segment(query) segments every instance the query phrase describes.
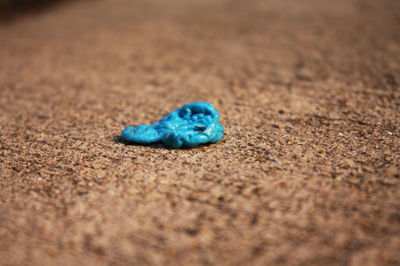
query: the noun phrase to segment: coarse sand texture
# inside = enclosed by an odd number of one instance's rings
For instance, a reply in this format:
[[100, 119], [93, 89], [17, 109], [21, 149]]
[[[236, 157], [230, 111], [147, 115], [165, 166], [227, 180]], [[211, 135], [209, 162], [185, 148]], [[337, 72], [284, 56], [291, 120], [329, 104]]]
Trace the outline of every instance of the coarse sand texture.
[[[400, 265], [400, 0], [372, 0], [205, 0], [197, 1], [175, 0], [60, 1], [39, 11], [30, 10], [0, 19], [0, 265], [355, 265]], [[210, 103], [220, 115], [219, 122], [224, 127], [223, 136], [218, 142], [187, 149], [170, 149], [162, 143], [134, 144], [122, 138], [121, 132], [126, 126], [151, 125], [186, 104], [194, 102]], [[185, 125], [192, 135], [205, 140], [208, 122], [200, 114], [196, 117], [202, 124], [195, 124], [193, 114]]]

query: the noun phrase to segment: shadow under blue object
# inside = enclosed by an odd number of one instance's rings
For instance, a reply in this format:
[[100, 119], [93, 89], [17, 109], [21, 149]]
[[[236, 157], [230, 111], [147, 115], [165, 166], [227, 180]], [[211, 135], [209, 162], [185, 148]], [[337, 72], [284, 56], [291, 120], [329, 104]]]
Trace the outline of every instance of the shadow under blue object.
[[169, 114], [156, 123], [147, 125], [139, 125], [135, 127], [128, 126], [123, 130], [121, 135], [126, 141], [141, 144], [147, 144], [161, 142], [166, 146], [172, 148], [191, 148], [196, 147], [201, 144], [212, 143], [218, 142], [223, 136], [224, 127], [219, 122], [220, 116], [212, 104], [203, 102], [193, 102], [185, 105]]

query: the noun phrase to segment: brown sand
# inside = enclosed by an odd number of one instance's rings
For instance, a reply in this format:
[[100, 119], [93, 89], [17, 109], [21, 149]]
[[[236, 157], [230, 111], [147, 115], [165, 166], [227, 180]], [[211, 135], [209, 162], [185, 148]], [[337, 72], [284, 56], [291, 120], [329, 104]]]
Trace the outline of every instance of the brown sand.
[[[151, 1], [106, 0], [66, 3], [36, 14], [0, 23], [0, 265], [102, 265], [107, 264], [148, 265], [204, 264], [225, 265], [269, 265], [273, 264], [304, 265], [400, 265], [400, 251], [400, 1], [300, 0], [296, 1], [158, 0]], [[155, 122], [170, 111], [192, 101], [212, 102], [221, 114], [226, 135], [218, 144], [188, 150], [169, 150], [158, 144], [147, 146], [126, 145], [119, 137], [120, 131], [127, 125]]]

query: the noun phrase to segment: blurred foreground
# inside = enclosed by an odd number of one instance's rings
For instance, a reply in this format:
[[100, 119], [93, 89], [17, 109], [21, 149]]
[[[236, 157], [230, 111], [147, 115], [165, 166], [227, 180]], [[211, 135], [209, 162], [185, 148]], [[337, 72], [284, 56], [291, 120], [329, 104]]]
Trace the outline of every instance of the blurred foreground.
[[[287, 265], [400, 265], [400, 116], [400, 40], [399, 1], [271, 1], [182, 1], [105, 0], [68, 2], [0, 24], [0, 264], [62, 265], [150, 264]], [[224, 138], [218, 144], [187, 150], [169, 150], [160, 145], [140, 146], [126, 145], [119, 136], [124, 126], [152, 123], [183, 104], [194, 101], [211, 102], [221, 114], [221, 124], [226, 128]]]

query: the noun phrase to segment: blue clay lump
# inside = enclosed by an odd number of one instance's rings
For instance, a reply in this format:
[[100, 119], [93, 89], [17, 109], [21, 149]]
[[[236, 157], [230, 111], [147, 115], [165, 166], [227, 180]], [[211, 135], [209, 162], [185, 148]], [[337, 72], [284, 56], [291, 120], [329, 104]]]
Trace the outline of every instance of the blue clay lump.
[[212, 104], [203, 102], [194, 102], [185, 105], [169, 114], [159, 121], [154, 124], [146, 125], [139, 125], [135, 127], [127, 126], [122, 132], [122, 136], [126, 141], [141, 144], [146, 144], [158, 142], [162, 142], [165, 146], [173, 148], [190, 148], [195, 147], [201, 144], [218, 142], [223, 136], [224, 127], [219, 122], [220, 116]]

